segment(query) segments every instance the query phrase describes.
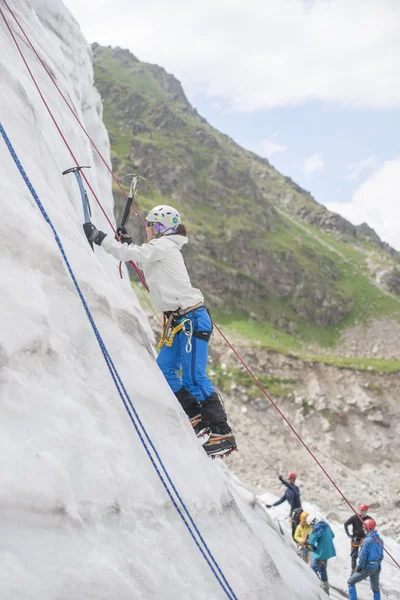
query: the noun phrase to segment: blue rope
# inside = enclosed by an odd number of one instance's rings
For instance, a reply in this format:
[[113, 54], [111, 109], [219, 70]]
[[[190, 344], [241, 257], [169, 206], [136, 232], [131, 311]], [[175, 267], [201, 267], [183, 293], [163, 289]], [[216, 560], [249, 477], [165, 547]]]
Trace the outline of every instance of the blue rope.
[[[220, 585], [230, 600], [238, 600], [200, 532], [183, 500], [177, 490], [160, 456], [140, 418], [129, 396], [105, 345], [69, 262], [59, 236], [29, 179], [3, 127], [0, 122], [0, 131], [10, 153], [42, 215], [51, 228], [65, 264], [77, 291], [91, 325], [116, 388], [131, 421], [148, 456], [156, 472], [170, 499], [189, 532], [196, 545], [212, 571]], [[180, 503], [181, 507], [177, 503], [166, 481], [167, 480]], [[152, 450], [160, 466], [158, 466], [149, 449], [148, 444]], [[191, 524], [199, 539], [198, 541], [192, 530]], [[200, 545], [199, 540], [203, 543], [204, 548]], [[165, 479], [161, 472], [162, 469]]]

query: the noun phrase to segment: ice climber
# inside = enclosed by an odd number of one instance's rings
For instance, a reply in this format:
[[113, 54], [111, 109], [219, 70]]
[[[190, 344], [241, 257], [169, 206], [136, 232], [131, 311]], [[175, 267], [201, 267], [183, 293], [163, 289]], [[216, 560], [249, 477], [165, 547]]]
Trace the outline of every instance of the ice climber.
[[[209, 340], [212, 333], [212, 323], [201, 292], [192, 286], [181, 252], [181, 247], [188, 243], [185, 226], [181, 222], [180, 213], [171, 206], [163, 205], [152, 209], [146, 217], [147, 242], [139, 246], [134, 243], [124, 227], [117, 229], [121, 242], [99, 230], [91, 223], [85, 223], [84, 228], [89, 241], [98, 245], [117, 259], [123, 261], [133, 261], [143, 270], [153, 305], [164, 313], [165, 323], [161, 349], [156, 360], [168, 383], [190, 420], [195, 432], [199, 437], [205, 435], [209, 436], [203, 446], [207, 453], [212, 456], [224, 456], [236, 449], [236, 442], [220, 399], [206, 373]], [[176, 373], [182, 368], [182, 378]]]
[[287, 500], [291, 508], [290, 512], [292, 533], [293, 540], [294, 538], [294, 533], [296, 529], [298, 522], [295, 517], [296, 510], [300, 515], [302, 511], [301, 506], [300, 492], [299, 487], [295, 485], [295, 483], [297, 476], [295, 472], [290, 472], [286, 482], [280, 474], [279, 479], [287, 488], [283, 496], [279, 500], [272, 504], [266, 504], [266, 508], [270, 508], [281, 504]]
[[302, 559], [302, 560], [308, 564], [309, 556], [309, 551], [308, 538], [312, 531], [312, 527], [307, 524], [306, 519], [310, 514], [307, 512], [302, 512], [300, 516], [300, 522], [297, 526], [294, 535], [294, 539], [298, 544], [298, 554]]
[[[351, 570], [352, 574], [356, 568], [359, 549], [361, 546], [362, 541], [365, 536], [365, 532], [363, 528], [363, 521], [370, 518], [367, 514], [369, 507], [365, 504], [361, 504], [359, 508], [358, 515], [354, 514], [344, 523], [344, 526], [346, 533], [351, 540], [350, 542]], [[349, 532], [350, 525], [352, 528], [352, 533]]]
[[318, 520], [314, 515], [310, 514], [306, 519], [307, 524], [312, 528], [312, 532], [309, 536], [308, 541], [309, 546], [312, 552], [312, 560], [311, 567], [320, 579], [322, 588], [329, 596], [329, 587], [327, 569], [327, 561], [336, 555], [335, 548], [333, 542], [334, 534], [328, 523], [322, 520]]
[[376, 530], [376, 525], [373, 519], [369, 518], [364, 521], [363, 526], [366, 530], [366, 534], [362, 541], [356, 571], [350, 577], [348, 581], [349, 600], [357, 600], [357, 593], [355, 585], [365, 579], [369, 578], [372, 592], [373, 592], [373, 600], [381, 600], [379, 577], [380, 579], [381, 564], [383, 557], [383, 548], [384, 544], [382, 539]]

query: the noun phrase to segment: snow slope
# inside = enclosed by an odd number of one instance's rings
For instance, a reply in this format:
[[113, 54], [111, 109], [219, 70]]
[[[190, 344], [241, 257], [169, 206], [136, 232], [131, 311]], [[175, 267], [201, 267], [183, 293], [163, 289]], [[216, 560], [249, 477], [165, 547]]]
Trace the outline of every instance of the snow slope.
[[[216, 599], [230, 597], [249, 599], [312, 600], [325, 597], [314, 574], [301, 563], [276, 530], [276, 524], [231, 477], [226, 467], [207, 458], [155, 362], [149, 326], [126, 277], [120, 281], [116, 262], [97, 247], [93, 254], [83, 234], [81, 202], [74, 177], [60, 174], [73, 163], [38, 94], [1, 18], [0, 93], [2, 123], [58, 234], [105, 343], [134, 404], [173, 481], [235, 595], [223, 589], [181, 519], [146, 454], [118, 394], [51, 231], [34, 202], [5, 145], [0, 138], [0, 271], [1, 324], [0, 331], [0, 597], [5, 600], [53, 600]], [[108, 157], [108, 140], [101, 118], [101, 102], [93, 83], [90, 51], [73, 17], [59, 0], [16, 0], [10, 5], [101, 151]], [[93, 165], [88, 177], [112, 219], [111, 179], [48, 77], [19, 32], [3, 2], [1, 8], [18, 39], [40, 87], [80, 163]], [[92, 197], [93, 221], [106, 231], [110, 228]]]

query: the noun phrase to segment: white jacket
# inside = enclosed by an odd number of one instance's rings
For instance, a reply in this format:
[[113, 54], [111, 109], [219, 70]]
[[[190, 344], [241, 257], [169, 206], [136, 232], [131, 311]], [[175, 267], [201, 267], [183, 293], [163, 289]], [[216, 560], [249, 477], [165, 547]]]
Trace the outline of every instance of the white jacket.
[[173, 311], [179, 308], [184, 309], [204, 301], [202, 293], [197, 289], [192, 287], [189, 277], [181, 252], [181, 247], [188, 242], [188, 238], [181, 235], [173, 235], [154, 239], [140, 246], [133, 244], [121, 243], [109, 236], [105, 237], [101, 245], [104, 250], [123, 262], [131, 260], [137, 264], [143, 271], [154, 306], [163, 311]]

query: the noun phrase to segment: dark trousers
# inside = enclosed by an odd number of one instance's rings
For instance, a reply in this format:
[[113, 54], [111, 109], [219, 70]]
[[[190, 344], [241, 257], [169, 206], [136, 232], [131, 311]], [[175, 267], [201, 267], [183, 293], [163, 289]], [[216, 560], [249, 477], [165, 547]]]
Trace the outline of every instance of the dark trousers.
[[294, 541], [296, 541], [294, 537], [294, 536], [298, 523], [296, 523], [291, 517], [291, 523], [292, 537]]
[[352, 573], [356, 570], [358, 557], [360, 546], [355, 546], [353, 545], [354, 541], [351, 541], [351, 550], [350, 554], [351, 560], [351, 567]]

